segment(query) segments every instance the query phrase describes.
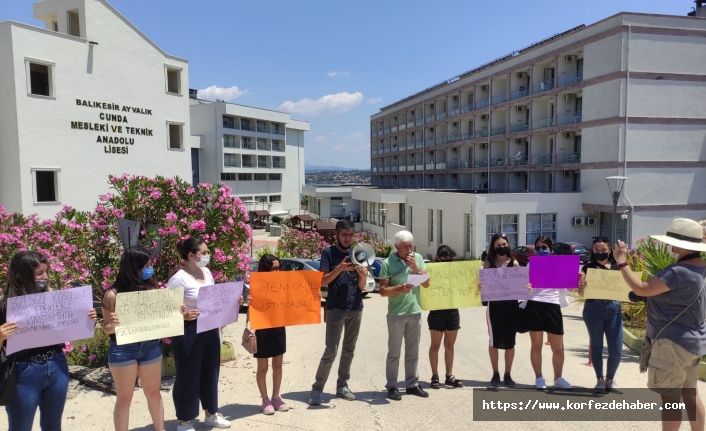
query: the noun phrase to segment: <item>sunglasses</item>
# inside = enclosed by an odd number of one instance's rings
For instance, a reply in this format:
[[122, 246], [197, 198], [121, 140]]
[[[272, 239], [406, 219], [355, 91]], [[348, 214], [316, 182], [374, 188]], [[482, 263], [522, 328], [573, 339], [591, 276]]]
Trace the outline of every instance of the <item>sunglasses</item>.
[[593, 244], [598, 243], [608, 243], [610, 242], [609, 238], [601, 236], [596, 236], [598, 237], [593, 237], [592, 240]]

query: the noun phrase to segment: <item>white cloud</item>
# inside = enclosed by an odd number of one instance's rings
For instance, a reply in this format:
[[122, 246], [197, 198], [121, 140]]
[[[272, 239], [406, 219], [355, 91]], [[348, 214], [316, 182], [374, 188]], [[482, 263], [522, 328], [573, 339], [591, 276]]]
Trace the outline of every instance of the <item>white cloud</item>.
[[198, 97], [202, 99], [210, 100], [214, 100], [218, 99], [226, 101], [232, 101], [244, 95], [252, 94], [248, 89], [240, 90], [238, 86], [234, 86], [227, 88], [220, 87], [213, 85], [204, 89], [198, 90]]
[[361, 104], [364, 98], [361, 92], [352, 93], [342, 92], [343, 93], [331, 94], [324, 96], [317, 100], [313, 100], [306, 98], [300, 100], [296, 102], [286, 101], [279, 106], [279, 110], [290, 113], [294, 113], [312, 115], [319, 115], [329, 113], [344, 113], [356, 106]]
[[327, 74], [330, 77], [348, 77], [349, 75], [349, 73], [345, 71], [332, 71]]
[[382, 98], [378, 97], [373, 97], [369, 99], [368, 98], [367, 104], [370, 105], [376, 104], [382, 101]]

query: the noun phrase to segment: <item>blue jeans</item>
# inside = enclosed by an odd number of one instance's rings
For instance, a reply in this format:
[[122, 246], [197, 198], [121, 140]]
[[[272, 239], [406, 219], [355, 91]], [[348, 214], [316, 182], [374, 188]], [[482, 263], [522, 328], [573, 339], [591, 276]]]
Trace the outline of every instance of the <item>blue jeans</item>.
[[590, 355], [597, 378], [603, 378], [603, 365], [602, 358], [604, 333], [607, 343], [608, 353], [607, 370], [606, 379], [613, 379], [620, 363], [622, 354], [623, 332], [623, 319], [619, 301], [599, 300], [586, 300], [583, 312], [583, 316], [589, 335], [591, 343]]
[[115, 341], [110, 340], [109, 346], [108, 363], [110, 367], [128, 366], [136, 364], [140, 366], [144, 365], [148, 365], [162, 360], [162, 349], [158, 340], [150, 340], [141, 342], [126, 344], [118, 346]]
[[6, 406], [10, 431], [31, 431], [37, 407], [40, 411], [40, 426], [42, 431], [61, 431], [61, 422], [67, 393], [69, 376], [67, 362], [63, 353], [57, 353], [53, 358], [45, 361], [16, 362], [16, 370], [18, 379], [16, 396], [14, 401]]

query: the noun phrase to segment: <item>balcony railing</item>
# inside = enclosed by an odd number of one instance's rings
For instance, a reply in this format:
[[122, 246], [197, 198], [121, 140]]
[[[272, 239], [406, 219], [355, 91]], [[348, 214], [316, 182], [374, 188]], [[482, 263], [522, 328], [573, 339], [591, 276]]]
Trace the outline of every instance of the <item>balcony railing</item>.
[[463, 105], [461, 108], [461, 113], [464, 113], [469, 112], [473, 110], [473, 104], [466, 104], [468, 105]]
[[440, 120], [446, 118], [446, 112], [443, 112], [436, 114], [436, 120]]
[[384, 154], [390, 153], [390, 148], [384, 148], [383, 151]]
[[488, 159], [476, 159], [475, 162], [474, 166], [477, 167], [488, 167]]
[[270, 133], [272, 134], [281, 135], [285, 135], [285, 131], [284, 128], [273, 126]]
[[458, 142], [459, 140], [459, 136], [457, 135], [453, 135], [453, 134], [447, 136], [447, 142], [450, 143]]
[[510, 158], [509, 160], [510, 162], [510, 166], [521, 166], [526, 165], [528, 164], [528, 160], [526, 156], [521, 155], [519, 156]]
[[265, 160], [258, 160], [258, 168], [270, 168], [270, 164]]
[[558, 153], [557, 156], [556, 160], [557, 164], [565, 164], [580, 163], [581, 161], [581, 154], [579, 153]]
[[549, 118], [538, 119], [532, 121], [532, 129], [540, 129], [550, 127], [554, 126], [553, 125], [553, 118], [549, 117]]
[[448, 111], [448, 117], [452, 117], [459, 114], [459, 110], [460, 109], [456, 108]]
[[237, 124], [234, 120], [229, 120], [225, 118], [223, 120], [223, 126], [224, 128], [235, 129], [239, 129], [238, 125]]
[[391, 148], [391, 152], [397, 152], [398, 150], [398, 149], [397, 145], [395, 145]]
[[489, 106], [489, 99], [486, 99], [478, 101], [475, 104], [475, 109], [480, 109], [485, 108]]
[[557, 116], [557, 125], [562, 125], [578, 123], [582, 122], [582, 111], [577, 111], [575, 112], [568, 113], [561, 115]]
[[433, 138], [429, 138], [424, 141], [425, 147], [433, 147], [435, 144], [435, 142]]
[[240, 148], [240, 141], [236, 139], [224, 139], [223, 146], [226, 148]]
[[518, 122], [520, 123], [512, 124], [510, 127], [510, 133], [513, 133], [525, 131], [529, 129], [529, 123], [527, 122]]
[[397, 172], [398, 168], [397, 166], [391, 166], [390, 169], [391, 172]]
[[501, 95], [497, 95], [492, 98], [492, 104], [495, 105], [506, 102], [508, 100], [507, 95], [508, 94], [499, 94]]
[[415, 145], [416, 148], [423, 148], [424, 146], [424, 141], [417, 141]]
[[243, 141], [242, 144], [242, 148], [245, 149], [255, 150], [255, 148], [256, 148], [254, 143], [250, 141]]
[[533, 94], [535, 94], [550, 90], [554, 88], [554, 81], [555, 80], [551, 79], [543, 82], [538, 83], [533, 86]]
[[407, 127], [408, 126], [404, 123], [399, 125], [399, 129], [400, 131], [406, 129]]
[[511, 100], [513, 100], [528, 96], [529, 94], [529, 87], [521, 87], [516, 91], [511, 92]]
[[408, 165], [407, 167], [407, 171], [414, 171], [416, 170], [416, 166], [414, 165]]
[[391, 128], [391, 132], [393, 133], [397, 131], [399, 129], [397, 128], [399, 127], [395, 126]]
[[446, 164], [445, 162], [436, 162], [435, 167], [435, 169], [440, 170], [447, 169]]
[[431, 116], [427, 116], [425, 120], [426, 123], [430, 123], [434, 121], [434, 115], [429, 115]]
[[507, 163], [505, 158], [495, 158], [490, 161], [490, 166], [493, 167], [502, 167], [506, 166]]
[[389, 134], [390, 132], [390, 128], [386, 128], [385, 130], [384, 128], [384, 134]]
[[415, 123], [417, 126], [420, 125], [424, 124], [424, 118], [419, 118], [421, 119], [417, 119]]
[[434, 170], [435, 168], [435, 164], [433, 163], [428, 163], [425, 165], [425, 169], [428, 170]]
[[461, 168], [465, 169], [469, 169], [474, 167], [474, 164], [472, 160], [467, 160], [469, 161], [465, 161], [461, 162]]
[[241, 165], [239, 160], [232, 160], [230, 161], [226, 161], [224, 164], [225, 167], [230, 167], [239, 168], [240, 166]]
[[372, 150], [372, 155], [376, 155], [378, 154], [378, 150]]
[[544, 154], [540, 155], [535, 155], [531, 156], [531, 164], [534, 165], [544, 165], [551, 164], [552, 162], [552, 155], [550, 154]]
[[390, 167], [386, 166], [383, 171], [386, 172], [390, 172]]
[[438, 139], [437, 137], [435, 141], [436, 145], [442, 145], [446, 143], [446, 137], [439, 137]]
[[285, 168], [285, 161], [283, 160], [273, 160], [272, 165], [273, 168]]
[[448, 166], [445, 168], [450, 169], [458, 169], [459, 165], [460, 164], [456, 161], [452, 162], [448, 162], [446, 165]]
[[417, 164], [416, 166], [416, 170], [421, 171], [425, 170], [424, 169], [424, 165], [422, 164]]
[[371, 137], [377, 137], [378, 133], [376, 132], [371, 132]]
[[558, 78], [558, 82], [557, 86], [560, 87], [566, 86], [575, 83], [581, 82], [583, 79], [583, 70], [569, 74], [563, 75]]
[[487, 129], [482, 129], [484, 130], [476, 130], [474, 134], [475, 135], [475, 139], [481, 138], [488, 137], [489, 133]]
[[501, 125], [503, 126], [496, 126], [491, 128], [490, 132], [491, 136], [501, 135], [506, 133], [507, 129], [505, 125]]
[[257, 124], [257, 132], [266, 133], [271, 133], [271, 128], [264, 125]]
[[240, 127], [241, 130], [251, 131], [255, 131], [255, 127], [251, 124], [249, 123], [245, 123], [241, 122]]
[[283, 144], [277, 144], [273, 143], [272, 146], [272, 151], [285, 152], [285, 145]]
[[259, 150], [266, 151], [270, 151], [270, 144], [266, 142], [258, 142], [257, 145], [257, 149]]
[[407, 146], [407, 144], [405, 143], [401, 143], [400, 145], [399, 143], [398, 151], [402, 151], [406, 150]]
[[249, 168], [255, 167], [255, 163], [253, 160], [249, 159], [243, 159], [242, 164], [243, 167], [251, 167]]
[[410, 128], [414, 127], [415, 125], [415, 121], [413, 120], [407, 122], [407, 127]]
[[376, 167], [372, 167], [372, 172], [378, 172], [378, 168]]

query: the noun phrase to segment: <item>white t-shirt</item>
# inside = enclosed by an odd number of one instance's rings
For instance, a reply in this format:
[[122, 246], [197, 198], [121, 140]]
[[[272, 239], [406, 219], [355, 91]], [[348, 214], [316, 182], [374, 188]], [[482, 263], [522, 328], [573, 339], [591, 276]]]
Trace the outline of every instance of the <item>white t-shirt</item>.
[[[548, 289], [536, 288], [539, 286], [533, 286], [534, 294], [531, 300], [534, 301], [559, 305], [563, 308], [568, 306], [568, 301], [565, 296], [566, 292], [566, 289]], [[527, 268], [529, 269], [530, 266], [528, 262]], [[524, 305], [526, 306], [526, 302]]]
[[184, 287], [184, 302], [187, 311], [191, 310], [196, 308], [199, 290], [203, 286], [215, 285], [215, 282], [209, 269], [204, 267], [202, 269], [204, 276], [204, 283], [202, 284], [182, 269], [181, 269], [171, 277], [167, 284], [167, 288], [171, 288]]

